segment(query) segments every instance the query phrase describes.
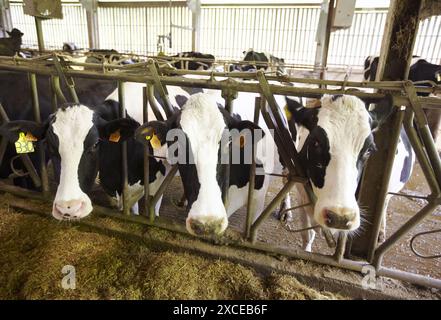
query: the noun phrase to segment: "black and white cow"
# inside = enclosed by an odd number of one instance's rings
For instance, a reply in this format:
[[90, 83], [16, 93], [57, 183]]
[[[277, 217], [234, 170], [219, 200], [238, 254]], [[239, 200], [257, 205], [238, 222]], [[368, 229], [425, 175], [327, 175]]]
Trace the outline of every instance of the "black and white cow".
[[[118, 119], [118, 113], [117, 90], [108, 96], [104, 103], [96, 107], [90, 107], [83, 104], [69, 104], [59, 109], [42, 124], [21, 120], [9, 122], [1, 127], [0, 134], [12, 142], [17, 140], [19, 132], [29, 132], [38, 139], [45, 139], [56, 173], [58, 185], [53, 207], [53, 216], [58, 219], [77, 219], [87, 216], [92, 210], [92, 203], [87, 194], [94, 182], [99, 169], [100, 175], [100, 182], [103, 188], [109, 195], [118, 197], [121, 193], [121, 154], [120, 147], [111, 138], [112, 134], [117, 134], [117, 141], [127, 141], [128, 147], [129, 173], [129, 186], [136, 188], [142, 188], [143, 180], [143, 145], [133, 139], [133, 132], [138, 127], [142, 117], [142, 84], [135, 84], [127, 83], [126, 90], [125, 103], [128, 115], [134, 118]], [[153, 158], [150, 162], [150, 189], [151, 195], [155, 193], [167, 172], [167, 164]], [[154, 113], [150, 110], [149, 119], [155, 119]], [[155, 208], [157, 214], [160, 206], [160, 200]], [[157, 155], [152, 149], [152, 154]]]
[[[408, 79], [414, 82], [430, 80], [439, 85], [441, 84], [441, 65], [433, 64], [418, 56], [413, 56], [410, 67]], [[379, 60], [379, 56], [370, 56], [365, 59], [364, 68], [364, 80], [374, 81], [376, 76]], [[429, 127], [433, 137], [437, 138], [441, 120], [441, 113], [437, 110], [425, 110], [426, 116], [428, 120]], [[419, 93], [420, 96], [428, 96], [430, 93]], [[417, 86], [426, 86], [428, 85], [420, 84]]]
[[[140, 124], [131, 118], [123, 119], [117, 119], [119, 104], [112, 100], [106, 100], [103, 105], [94, 108], [79, 104], [66, 104], [61, 107], [41, 125], [31, 121], [13, 121], [1, 127], [1, 134], [12, 142], [17, 140], [19, 132], [30, 133], [39, 140], [45, 139], [51, 160], [55, 169], [58, 186], [54, 201], [52, 214], [57, 219], [78, 219], [87, 216], [92, 210], [92, 204], [88, 195], [95, 181], [98, 171], [100, 175], [100, 183], [105, 191], [112, 196], [116, 196], [121, 193], [121, 151], [117, 143], [109, 141], [112, 133], [118, 132], [118, 141], [128, 141], [129, 165], [129, 184], [143, 184], [143, 145], [133, 140], [133, 132]], [[157, 180], [165, 176], [165, 166], [153, 158], [150, 162], [151, 181], [155, 190], [158, 186]]]
[[186, 58], [208, 59], [213, 60], [213, 61], [189, 61], [183, 60], [172, 62], [171, 63], [172, 65], [178, 69], [197, 70], [206, 70], [210, 69], [213, 63], [215, 59], [215, 57], [214, 56], [210, 54], [206, 54], [198, 52], [190, 51], [192, 52], [182, 52], [176, 55], [171, 56], [173, 57]]
[[[171, 118], [164, 122], [156, 121], [146, 123], [137, 130], [137, 139], [148, 144], [152, 136], [157, 136], [163, 146], [167, 145], [171, 154], [177, 153], [179, 158], [178, 165], [184, 188], [189, 210], [186, 222], [187, 230], [192, 234], [220, 234], [228, 227], [228, 217], [247, 202], [248, 182], [250, 161], [246, 164], [244, 151], [254, 143], [264, 139], [265, 135], [254, 134], [260, 128], [248, 120], [243, 120], [237, 115], [231, 115], [222, 108], [211, 94], [204, 93], [197, 93], [189, 98], [184, 107]], [[230, 159], [232, 155], [231, 151], [234, 146], [237, 152], [238, 161], [230, 166], [230, 175], [228, 193], [228, 203], [226, 208], [222, 200], [223, 178], [225, 164], [220, 159]], [[267, 187], [262, 176], [256, 178], [254, 198], [252, 200], [253, 212], [261, 212], [264, 204], [259, 200], [264, 198]], [[235, 129], [237, 136], [232, 135], [230, 140], [225, 140], [225, 133]], [[258, 168], [264, 166], [257, 155]], [[175, 138], [178, 138], [175, 145]]]
[[[441, 65], [433, 64], [424, 59], [419, 56], [413, 56], [410, 67], [408, 79], [414, 82], [429, 80], [434, 82], [437, 84], [441, 84]], [[379, 60], [379, 56], [370, 56], [365, 59], [364, 66], [364, 80], [374, 81], [376, 76]], [[419, 95], [425, 96], [430, 95], [427, 93], [422, 93]]]
[[[368, 158], [376, 149], [372, 132], [379, 124], [384, 116], [375, 111], [369, 112], [366, 107], [364, 102], [354, 96], [342, 95], [324, 96], [321, 101], [321, 107], [313, 108], [306, 108], [294, 100], [287, 98], [286, 113], [291, 128], [296, 128], [293, 137], [300, 155], [302, 165], [311, 182], [317, 201], [314, 208], [304, 207], [303, 227], [310, 227], [312, 220], [322, 227], [333, 231], [355, 231], [360, 225], [360, 209], [357, 202], [356, 193], [360, 180], [363, 168]], [[389, 185], [389, 192], [398, 192], [410, 178], [415, 159], [414, 154], [406, 134], [403, 130], [397, 149]], [[302, 234], [304, 250], [311, 251], [315, 234], [315, 230], [308, 230]], [[298, 185], [297, 191], [300, 196], [300, 203], [307, 203], [308, 199], [303, 187]], [[383, 210], [386, 210], [390, 196], [388, 196]]]
[[[277, 64], [277, 68], [272, 68], [272, 70], [282, 74], [286, 73], [285, 69], [283, 66], [285, 62], [283, 58], [279, 58], [272, 55], [266, 52], [257, 52], [252, 49], [248, 49], [248, 50], [243, 52], [244, 56], [243, 61], [258, 62], [268, 62], [272, 64]], [[257, 70], [261, 69], [266, 70], [269, 68], [265, 66], [253, 65], [243, 65], [239, 68], [243, 71]]]
[[[2, 71], [0, 74], [0, 101], [11, 121], [18, 120], [34, 120], [34, 114], [32, 104], [30, 87], [27, 74], [23, 73]], [[76, 78], [76, 91], [81, 103], [88, 105], [100, 105], [106, 98], [106, 97], [116, 89], [116, 81], [83, 79], [79, 82]], [[29, 176], [17, 177], [11, 169], [11, 160], [17, 156], [14, 146], [9, 144], [6, 150], [5, 155], [0, 164], [0, 178], [4, 179], [14, 175], [13, 183], [18, 186], [31, 189], [36, 188]], [[49, 77], [37, 75], [37, 85], [41, 119], [46, 120], [52, 112], [51, 99], [51, 90]], [[40, 169], [40, 159], [37, 153], [30, 153], [29, 156], [38, 173]], [[20, 161], [14, 161], [14, 167], [18, 170], [26, 170]], [[62, 82], [61, 88], [65, 96], [70, 97], [67, 88]]]

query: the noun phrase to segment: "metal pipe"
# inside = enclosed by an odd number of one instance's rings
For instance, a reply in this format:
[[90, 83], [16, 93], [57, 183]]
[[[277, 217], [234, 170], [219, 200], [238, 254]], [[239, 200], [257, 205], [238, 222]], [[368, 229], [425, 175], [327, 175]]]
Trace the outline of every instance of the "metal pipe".
[[155, 99], [154, 92], [154, 86], [148, 83], [147, 86], [147, 88], [148, 102], [155, 116], [158, 121], [164, 121], [164, 119], [161, 112], [160, 111]]
[[437, 198], [436, 201], [431, 201], [416, 214], [411, 218], [393, 234], [383, 243], [376, 249], [375, 254], [373, 261], [373, 265], [378, 269], [381, 265], [382, 260], [385, 253], [404, 236], [421, 222], [425, 218], [433, 212], [437, 207], [440, 203], [440, 198]]
[[151, 201], [151, 205], [154, 206], [158, 202], [160, 197], [162, 196], [168, 186], [169, 185], [176, 174], [178, 170], [178, 165], [176, 164], [174, 165], [173, 165], [170, 171], [164, 179], [162, 183], [153, 197], [153, 198]]
[[34, 17], [35, 21], [35, 25], [36, 29], [37, 37], [39, 52], [41, 53], [45, 51], [44, 41], [43, 34], [42, 25], [42, 21], [43, 19], [39, 17]]
[[[145, 210], [144, 211], [144, 215], [149, 216], [150, 223], [154, 223], [155, 215], [153, 208], [150, 204], [150, 188], [149, 184], [150, 176], [150, 166], [149, 147], [144, 145], [144, 200], [145, 204], [144, 206]], [[149, 105], [148, 98], [147, 87], [143, 87], [143, 120], [145, 124], [149, 121], [148, 112]]]
[[67, 101], [61, 89], [60, 80], [59, 76], [55, 75], [50, 76], [53, 78], [53, 89], [57, 97], [61, 100], [61, 103], [66, 103]]
[[[49, 191], [49, 182], [46, 163], [45, 150], [45, 145], [42, 140], [37, 141], [37, 150], [40, 163], [40, 169], [41, 185], [43, 194], [47, 196]], [[35, 74], [31, 73], [29, 76], [29, 80], [31, 91], [33, 112], [34, 114], [34, 119], [37, 123], [41, 123], [41, 119], [39, 102], [38, 93], [37, 83], [37, 79]]]
[[411, 108], [407, 108], [404, 123], [404, 128], [414, 150], [417, 159], [422, 169], [424, 175], [432, 193], [433, 194], [439, 194], [441, 191], [437, 181], [431, 165], [427, 156], [424, 150], [423, 145], [419, 139], [418, 133], [416, 131], [413, 125], [414, 113]]
[[439, 186], [441, 186], [441, 161], [431, 133], [428, 126], [427, 119], [424, 113], [420, 103], [418, 102], [417, 93], [411, 81], [407, 81], [404, 83], [404, 87], [407, 93], [416, 117], [416, 124], [419, 130], [420, 135], [428, 156], [434, 172], [437, 181]]
[[54, 76], [50, 76], [49, 80], [49, 84], [51, 96], [51, 100], [52, 112], [56, 112], [58, 108], [57, 94], [56, 91], [54, 84], [55, 78]]
[[327, 66], [328, 55], [329, 51], [330, 38], [332, 30], [332, 23], [334, 16], [334, 8], [335, 0], [330, 0], [329, 3], [327, 16], [326, 27], [324, 43], [323, 45], [323, 49], [321, 65], [320, 79], [324, 79]]
[[[386, 98], [386, 94], [376, 93], [371, 93], [340, 88], [335, 90], [314, 88], [284, 86], [269, 84], [272, 94], [318, 98], [325, 94], [345, 94], [355, 96], [363, 99], [380, 100]], [[225, 81], [208, 80], [200, 79], [190, 79], [182, 77], [165, 76], [161, 76], [160, 79], [163, 84], [175, 86], [191, 86], [196, 88], [219, 89], [229, 87], [234, 90], [238, 91], [260, 93], [261, 89], [259, 85], [255, 83], [233, 82], [227, 86]], [[115, 80], [144, 83], [154, 81], [153, 77], [149, 75], [142, 75], [119, 72], [97, 73], [90, 70], [65, 70], [64, 73], [70, 76], [82, 78], [109, 80]], [[31, 72], [44, 75], [57, 75], [55, 71], [47, 67], [41, 67], [17, 65], [0, 65], [0, 69], [15, 71], [22, 71]], [[393, 105], [410, 106], [409, 98], [400, 95], [393, 95]], [[431, 105], [435, 108], [439, 108], [439, 98], [432, 98], [422, 97], [417, 100], [427, 106]], [[303, 81], [303, 83], [314, 83], [308, 79]], [[343, 85], [340, 80], [337, 85]], [[357, 87], [363, 87], [360, 82]]]
[[[253, 198], [255, 186], [256, 164], [256, 148], [257, 144], [253, 138], [252, 151], [252, 162], [250, 166], [249, 175], [248, 200], [247, 198], [247, 210], [245, 230], [245, 238], [249, 239], [251, 232], [251, 226], [253, 222], [253, 214], [252, 209], [256, 210], [251, 205]], [[257, 125], [259, 122], [260, 104], [265, 101], [259, 97], [255, 97], [255, 107], [253, 121]], [[268, 179], [270, 177], [264, 177]], [[254, 214], [258, 214], [255, 211]]]
[[148, 67], [151, 74], [153, 78], [153, 81], [155, 88], [158, 92], [160, 96], [163, 101], [164, 105], [163, 107], [166, 114], [167, 118], [171, 117], [173, 113], [173, 108], [168, 96], [168, 93], [166, 87], [164, 87], [162, 83], [154, 62], [152, 59], [148, 60]]
[[259, 228], [262, 224], [268, 217], [277, 207], [286, 195], [292, 188], [294, 186], [295, 182], [291, 181], [288, 181], [284, 187], [282, 189], [276, 196], [269, 204], [261, 214], [257, 220], [252, 224], [250, 233], [251, 239], [252, 242], [255, 243], [257, 235], [257, 232]]
[[388, 154], [387, 155], [383, 178], [379, 192], [379, 197], [377, 198], [377, 202], [375, 210], [376, 213], [373, 219], [367, 254], [368, 261], [372, 262], [377, 244], [382, 222], [385, 217], [385, 205], [387, 194], [388, 194], [389, 184], [397, 148], [400, 137], [401, 129], [405, 114], [404, 110], [401, 109], [395, 113], [395, 118], [393, 123], [392, 134], [389, 140]]
[[[129, 195], [128, 184], [128, 167], [127, 142], [125, 141], [121, 143], [122, 177], [122, 183], [123, 205], [123, 213], [126, 215], [130, 215], [130, 209], [128, 199]], [[119, 114], [120, 118], [125, 118], [127, 117], [124, 100], [124, 82], [118, 80], [118, 90], [119, 110]]]

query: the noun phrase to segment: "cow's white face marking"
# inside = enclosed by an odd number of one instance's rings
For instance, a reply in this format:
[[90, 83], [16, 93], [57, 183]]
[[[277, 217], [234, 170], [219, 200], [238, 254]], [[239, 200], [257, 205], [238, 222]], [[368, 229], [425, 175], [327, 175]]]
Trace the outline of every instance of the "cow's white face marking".
[[317, 222], [322, 225], [326, 225], [325, 221], [327, 217], [325, 210], [329, 210], [343, 216], [354, 216], [354, 218], [348, 220], [347, 230], [354, 230], [358, 228], [360, 224], [360, 211], [355, 196], [358, 183], [358, 178], [357, 160], [367, 138], [371, 133], [370, 121], [370, 116], [361, 100], [352, 96], [343, 96], [335, 100], [330, 96], [325, 96], [322, 100], [322, 107], [319, 111], [317, 125], [324, 129], [327, 135], [329, 142], [330, 163], [327, 165], [323, 188], [318, 188], [313, 185], [313, 190], [317, 197], [317, 201], [314, 211], [314, 217]]
[[226, 125], [223, 116], [219, 110], [216, 101], [211, 96], [204, 94], [195, 94], [190, 97], [182, 111], [180, 123], [182, 129], [187, 136], [191, 147], [200, 187], [197, 198], [192, 205], [188, 214], [187, 221], [187, 228], [190, 233], [193, 233], [191, 226], [192, 221], [206, 225], [212, 222], [218, 225], [216, 228], [216, 233], [221, 233], [226, 229], [228, 222], [225, 208], [222, 199], [222, 193], [217, 181], [217, 174], [218, 154], [220, 142]]
[[82, 105], [78, 105], [64, 109], [59, 109], [55, 115], [55, 120], [52, 125], [54, 134], [58, 137], [58, 151], [61, 158], [61, 165], [60, 180], [55, 197], [52, 214], [56, 219], [63, 220], [61, 219], [81, 218], [88, 215], [92, 210], [92, 206], [90, 198], [81, 190], [80, 186], [78, 173], [80, 162], [84, 149], [84, 142], [89, 132], [93, 125], [93, 111], [87, 107]]

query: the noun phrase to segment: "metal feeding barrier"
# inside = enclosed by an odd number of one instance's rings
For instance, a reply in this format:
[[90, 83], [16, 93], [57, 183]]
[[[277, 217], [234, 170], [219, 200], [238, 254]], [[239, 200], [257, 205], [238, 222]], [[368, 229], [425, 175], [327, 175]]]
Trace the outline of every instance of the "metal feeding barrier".
[[[274, 134], [274, 139], [286, 168], [286, 174], [277, 176], [284, 178], [285, 184], [264, 209], [257, 220], [253, 224], [251, 209], [248, 203], [244, 231], [237, 237], [220, 237], [215, 240], [229, 245], [302, 259], [360, 272], [366, 264], [375, 266], [378, 275], [394, 278], [426, 286], [441, 288], [441, 280], [383, 267], [382, 260], [385, 253], [424, 219], [441, 203], [441, 162], [432, 137], [427, 126], [427, 121], [422, 107], [436, 109], [440, 107], [440, 99], [431, 97], [418, 97], [417, 93], [440, 93], [441, 88], [432, 83], [427, 87], [416, 87], [409, 81], [358, 82], [294, 78], [283, 75], [267, 74], [263, 71], [245, 72], [191, 71], [157, 67], [157, 60], [150, 59], [130, 65], [117, 65], [105, 63], [79, 63], [60, 60], [56, 54], [49, 54], [31, 59], [24, 59], [16, 57], [0, 57], [0, 72], [23, 72], [28, 74], [35, 120], [41, 123], [36, 76], [47, 76], [50, 82], [52, 111], [57, 110], [58, 101], [68, 101], [62, 92], [60, 79], [65, 83], [72, 101], [78, 101], [73, 78], [85, 78], [117, 81], [121, 117], [126, 117], [124, 102], [124, 82], [144, 83], [143, 100], [144, 121], [148, 122], [148, 111], [150, 107], [158, 119], [162, 118], [154, 97], [156, 90], [164, 104], [164, 112], [169, 118], [173, 109], [168, 96], [167, 85], [221, 90], [228, 112], [232, 111], [233, 102], [239, 91], [257, 93], [261, 95], [256, 99], [254, 109], [254, 122], [258, 123], [260, 115]], [[377, 92], [373, 93], [356, 90], [354, 88], [382, 89], [390, 93], [397, 114], [394, 126], [394, 138], [391, 145], [396, 147], [402, 124], [406, 131], [431, 191], [431, 195], [424, 197], [429, 203], [419, 211], [380, 245], [374, 244], [368, 249], [373, 254], [366, 260], [356, 260], [346, 256], [346, 233], [341, 233], [333, 245], [333, 236], [325, 233], [328, 243], [335, 248], [333, 255], [306, 252], [298, 248], [286, 248], [257, 241], [257, 235], [263, 223], [277, 207], [296, 183], [303, 184], [310, 199], [308, 205], [313, 205], [315, 200], [309, 180], [300, 164], [298, 153], [274, 96], [279, 95], [319, 98], [324, 94], [344, 94], [356, 96], [374, 102], [387, 97], [384, 93]], [[165, 178], [155, 195], [149, 197], [149, 185], [145, 182], [144, 189], [145, 210], [141, 216], [130, 215], [130, 207], [141, 198], [142, 194], [129, 194], [127, 174], [127, 144], [122, 142], [123, 186], [123, 214], [108, 208], [94, 206], [95, 213], [119, 219], [188, 234], [184, 225], [165, 217], [155, 217], [154, 210], [155, 205], [170, 184], [178, 169], [176, 164]], [[41, 193], [1, 183], [0, 190], [27, 197], [50, 200], [46, 161], [41, 161], [41, 167], [36, 171], [27, 155], [20, 156], [36, 186], [42, 189]], [[252, 198], [256, 167], [254, 150], [249, 174], [250, 184], [248, 199]], [[144, 160], [144, 181], [149, 181], [149, 160], [151, 156], [145, 147]], [[391, 152], [385, 167], [389, 178], [395, 152]], [[322, 86], [319, 88], [288, 86], [285, 82]], [[3, 139], [0, 145], [0, 161], [3, 160], [7, 142]], [[181, 75], [207, 75], [208, 79], [185, 78]], [[372, 232], [380, 230], [381, 219], [375, 219]], [[10, 121], [0, 104], [0, 114], [4, 122]], [[84, 67], [84, 70], [73, 70], [71, 66]], [[44, 159], [43, 148], [39, 147], [40, 157]], [[224, 185], [228, 185], [228, 175], [224, 175]], [[216, 80], [216, 77], [226, 77], [226, 80]], [[213, 238], [199, 237], [212, 242]], [[238, 79], [247, 79], [256, 81], [238, 81]]]

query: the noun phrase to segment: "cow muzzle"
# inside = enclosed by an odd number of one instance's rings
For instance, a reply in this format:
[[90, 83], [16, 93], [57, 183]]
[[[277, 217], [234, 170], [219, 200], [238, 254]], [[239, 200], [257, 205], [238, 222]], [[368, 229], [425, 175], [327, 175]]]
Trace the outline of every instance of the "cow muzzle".
[[74, 200], [60, 201], [54, 201], [52, 213], [53, 217], [59, 220], [74, 220], [82, 218], [88, 215], [92, 211], [92, 207], [91, 202], [84, 199], [72, 199]]
[[327, 228], [342, 231], [349, 231], [357, 229], [359, 226], [359, 211], [353, 208], [337, 207], [327, 207], [322, 210], [320, 219], [317, 222], [321, 225]]
[[224, 232], [228, 225], [228, 219], [226, 218], [211, 219], [204, 221], [199, 220], [188, 217], [186, 221], [186, 228], [189, 233], [193, 235], [199, 236], [203, 236], [220, 235]]

